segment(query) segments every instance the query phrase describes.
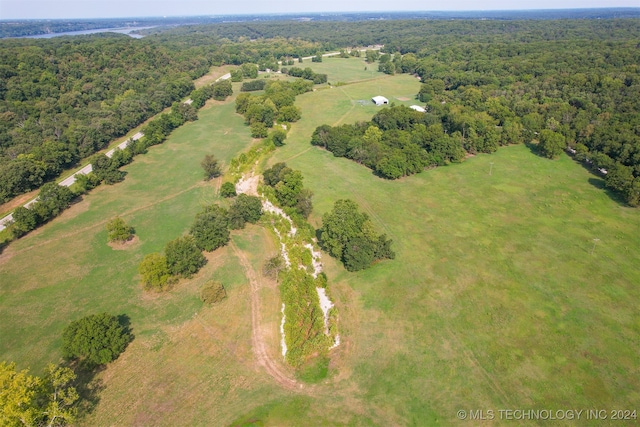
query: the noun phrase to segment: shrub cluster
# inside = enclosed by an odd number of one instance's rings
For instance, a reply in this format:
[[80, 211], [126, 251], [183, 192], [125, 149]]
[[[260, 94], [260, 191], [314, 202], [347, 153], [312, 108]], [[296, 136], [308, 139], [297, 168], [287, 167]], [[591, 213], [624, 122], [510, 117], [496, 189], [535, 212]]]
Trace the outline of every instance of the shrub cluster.
[[236, 99], [236, 112], [240, 114], [244, 115], [246, 124], [251, 126], [252, 130], [252, 136], [262, 138], [267, 136], [267, 129], [273, 127], [275, 121], [284, 122], [295, 122], [300, 119], [300, 111], [294, 104], [296, 96], [312, 90], [312, 83], [301, 79], [293, 82], [275, 81], [267, 82], [265, 88], [265, 93], [261, 95], [256, 95], [248, 93], [240, 93]]
[[254, 80], [246, 82], [243, 82], [242, 86], [241, 87], [241, 92], [247, 92], [263, 90], [265, 88], [266, 84], [266, 80], [262, 79], [263, 80]]
[[108, 222], [106, 225], [106, 229], [108, 234], [108, 242], [125, 242], [129, 240], [133, 237], [134, 231], [133, 227], [127, 225], [125, 221], [121, 217], [116, 217]]
[[303, 177], [300, 171], [291, 169], [281, 162], [264, 171], [263, 176], [265, 184], [274, 189], [275, 196], [279, 203], [285, 210], [289, 214], [299, 215], [306, 219], [312, 211], [313, 207], [311, 199], [313, 195], [311, 191], [303, 187]]
[[151, 253], [146, 255], [143, 259], [138, 268], [144, 289], [148, 290], [161, 291], [165, 290], [180, 277], [187, 278], [196, 273], [202, 266], [206, 264], [206, 259], [197, 245], [194, 237], [189, 235], [180, 237], [169, 242], [165, 246], [164, 253]]
[[342, 261], [346, 269], [350, 271], [356, 271], [368, 268], [375, 260], [395, 258], [395, 254], [391, 248], [392, 241], [387, 239], [385, 235], [377, 235], [372, 223], [366, 214], [359, 212], [356, 203], [347, 199], [336, 201], [332, 210], [323, 215], [323, 224], [320, 230], [320, 245], [332, 256]]
[[332, 338], [324, 333], [324, 313], [319, 309], [319, 299], [316, 287], [323, 285], [323, 279], [320, 275], [316, 280], [305, 271], [295, 268], [282, 273], [282, 281], [280, 287], [282, 299], [285, 304], [285, 341], [287, 345], [286, 361], [294, 367], [300, 366], [309, 356], [317, 353], [324, 354], [332, 342]]
[[203, 302], [207, 304], [214, 304], [223, 300], [226, 296], [226, 291], [222, 283], [214, 281], [209, 281], [202, 287], [200, 297]]

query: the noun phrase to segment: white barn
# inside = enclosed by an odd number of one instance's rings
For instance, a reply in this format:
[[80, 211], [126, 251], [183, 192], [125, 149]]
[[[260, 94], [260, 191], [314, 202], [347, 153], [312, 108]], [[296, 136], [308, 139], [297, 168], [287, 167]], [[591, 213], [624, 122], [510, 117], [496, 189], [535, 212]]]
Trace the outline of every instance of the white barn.
[[376, 96], [372, 98], [372, 101], [378, 106], [386, 104], [390, 104], [389, 103], [388, 99], [382, 96]]
[[411, 105], [410, 108], [416, 111], [423, 113], [427, 112], [426, 111], [424, 108], [417, 105]]

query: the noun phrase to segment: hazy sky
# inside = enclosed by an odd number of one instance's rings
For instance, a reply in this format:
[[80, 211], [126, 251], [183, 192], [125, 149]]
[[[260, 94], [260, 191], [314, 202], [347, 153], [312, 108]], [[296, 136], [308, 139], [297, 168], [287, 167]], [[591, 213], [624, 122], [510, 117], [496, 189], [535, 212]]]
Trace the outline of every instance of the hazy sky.
[[278, 0], [113, 0], [0, 0], [0, 19], [37, 19], [166, 16], [220, 15], [231, 14], [283, 13], [346, 11], [431, 11], [454, 10], [497, 10], [522, 9], [594, 8], [611, 7], [640, 7], [640, 0], [517, 0], [485, 0], [481, 1], [463, 0], [434, 1], [430, 0], [324, 0], [317, 1]]

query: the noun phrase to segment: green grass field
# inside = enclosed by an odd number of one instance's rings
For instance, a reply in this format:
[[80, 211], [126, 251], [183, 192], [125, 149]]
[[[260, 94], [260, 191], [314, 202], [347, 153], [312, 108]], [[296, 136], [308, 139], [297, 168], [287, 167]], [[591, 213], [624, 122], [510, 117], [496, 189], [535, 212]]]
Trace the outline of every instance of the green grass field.
[[[640, 211], [624, 207], [599, 188], [601, 181], [565, 155], [555, 162], [536, 156], [524, 145], [501, 148], [496, 154], [471, 157], [461, 164], [438, 168], [396, 181], [378, 179], [367, 168], [308, 144], [315, 126], [369, 120], [379, 107], [358, 103], [380, 93], [396, 103], [410, 104], [420, 84], [410, 76], [365, 75], [361, 59], [325, 59], [323, 63], [301, 63], [329, 75], [329, 81], [355, 82], [298, 96], [304, 119], [294, 125], [287, 140], [266, 163], [284, 162], [303, 173], [306, 187], [314, 192], [315, 210], [310, 219], [315, 226], [338, 198], [352, 198], [369, 214], [375, 225], [393, 239], [397, 258], [353, 274], [325, 254], [323, 259], [331, 293], [340, 314], [341, 346], [332, 352], [326, 379], [296, 392], [281, 389], [256, 361], [251, 347], [250, 289], [238, 260], [228, 246], [209, 255], [209, 263], [192, 280], [182, 280], [167, 295], [144, 294], [136, 280], [137, 265], [145, 254], [161, 250], [165, 243], [186, 231], [201, 205], [217, 200], [215, 183], [202, 183], [199, 162], [207, 152], [227, 161], [250, 144], [249, 133], [230, 103], [204, 108], [198, 121], [178, 129], [162, 146], [155, 147], [126, 167], [128, 174], [123, 184], [100, 187], [49, 224], [8, 246], [0, 257], [0, 357], [39, 373], [46, 363], [60, 358], [60, 334], [68, 323], [86, 314], [104, 311], [130, 315], [135, 339], [123, 355], [97, 376], [102, 388], [99, 405], [80, 423], [84, 425], [291, 425], [478, 425], [456, 417], [457, 410], [544, 409], [640, 409], [640, 317], [637, 313], [640, 277]], [[234, 244], [247, 254], [255, 270], [277, 250], [271, 234], [257, 225], [234, 234]], [[264, 331], [271, 356], [278, 360], [279, 295], [273, 283], [264, 282], [261, 292]], [[139, 241], [124, 250], [112, 250], [106, 243], [105, 222], [118, 214], [135, 227]], [[198, 298], [198, 288], [211, 277], [222, 281], [228, 289], [228, 299], [214, 307], [204, 307]], [[535, 425], [539, 422], [495, 420], [494, 425]], [[583, 418], [582, 422], [556, 421], [554, 425], [603, 425]], [[634, 425], [608, 419], [604, 425]]]

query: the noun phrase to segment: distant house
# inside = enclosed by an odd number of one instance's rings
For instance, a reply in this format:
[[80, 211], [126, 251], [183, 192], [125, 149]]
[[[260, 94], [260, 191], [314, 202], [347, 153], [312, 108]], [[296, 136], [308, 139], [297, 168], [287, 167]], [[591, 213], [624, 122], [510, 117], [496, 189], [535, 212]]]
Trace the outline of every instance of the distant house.
[[417, 105], [411, 105], [410, 108], [416, 111], [423, 113], [427, 112], [426, 111], [424, 108]]
[[390, 104], [389, 103], [388, 99], [382, 96], [376, 96], [372, 98], [372, 101], [378, 106], [386, 104]]

